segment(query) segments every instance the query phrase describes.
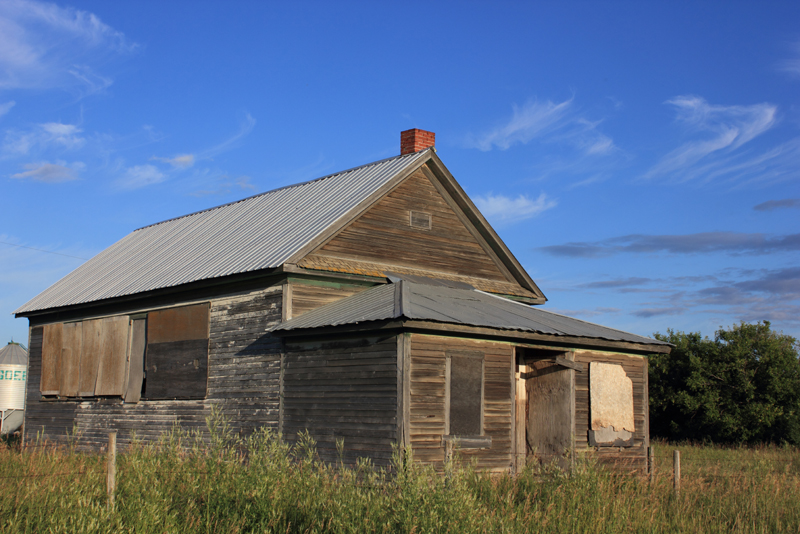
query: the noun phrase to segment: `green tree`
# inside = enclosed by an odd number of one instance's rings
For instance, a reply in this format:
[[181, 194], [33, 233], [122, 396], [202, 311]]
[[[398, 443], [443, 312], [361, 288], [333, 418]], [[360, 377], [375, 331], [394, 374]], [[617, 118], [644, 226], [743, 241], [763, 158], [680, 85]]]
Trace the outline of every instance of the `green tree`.
[[685, 439], [726, 443], [787, 442], [800, 446], [800, 363], [797, 339], [772, 330], [768, 321], [753, 324], [741, 323], [728, 330], [718, 329], [713, 340], [701, 337], [700, 333], [685, 333], [668, 330], [667, 335], [655, 334], [657, 339], [676, 345], [669, 355], [654, 355], [649, 358], [650, 429], [652, 435], [674, 440]]

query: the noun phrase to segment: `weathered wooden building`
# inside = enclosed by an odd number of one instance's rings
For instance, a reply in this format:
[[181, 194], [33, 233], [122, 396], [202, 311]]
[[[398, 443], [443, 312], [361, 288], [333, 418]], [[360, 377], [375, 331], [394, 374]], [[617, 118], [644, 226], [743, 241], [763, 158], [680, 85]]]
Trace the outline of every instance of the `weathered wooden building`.
[[138, 229], [90, 260], [15, 312], [30, 321], [30, 357], [25, 428], [26, 439], [62, 440], [73, 431], [87, 448], [103, 445], [108, 429], [117, 429], [123, 445], [134, 431], [140, 439], [155, 439], [175, 424], [202, 429], [212, 405], [218, 405], [238, 432], [247, 433], [263, 425], [281, 432], [288, 441], [305, 429], [317, 440], [322, 457], [334, 459], [336, 439], [344, 439], [347, 458], [370, 457], [380, 465], [389, 462], [393, 444], [412, 448], [415, 459], [440, 466], [451, 443], [486, 470], [513, 470], [533, 453], [546, 459], [574, 449], [635, 467], [643, 463], [648, 442], [647, 353], [670, 351], [668, 344], [541, 310], [546, 298], [450, 174], [434, 150], [432, 133], [411, 129], [402, 133], [402, 155]]

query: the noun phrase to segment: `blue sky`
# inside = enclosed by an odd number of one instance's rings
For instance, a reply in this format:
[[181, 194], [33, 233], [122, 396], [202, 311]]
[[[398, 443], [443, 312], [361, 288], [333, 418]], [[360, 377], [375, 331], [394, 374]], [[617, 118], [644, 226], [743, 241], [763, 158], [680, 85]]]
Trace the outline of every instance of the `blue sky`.
[[27, 320], [12, 318], [11, 312], [89, 258], [140, 226], [398, 154], [400, 130], [416, 127], [436, 132], [438, 154], [549, 298], [547, 309], [644, 335], [671, 329], [712, 334], [739, 321], [770, 320], [776, 329], [800, 336], [800, 5], [793, 3], [568, 2], [556, 3], [113, 2], [43, 3], [19, 0], [1, 0], [0, 5], [0, 313], [0, 340], [27, 338]]

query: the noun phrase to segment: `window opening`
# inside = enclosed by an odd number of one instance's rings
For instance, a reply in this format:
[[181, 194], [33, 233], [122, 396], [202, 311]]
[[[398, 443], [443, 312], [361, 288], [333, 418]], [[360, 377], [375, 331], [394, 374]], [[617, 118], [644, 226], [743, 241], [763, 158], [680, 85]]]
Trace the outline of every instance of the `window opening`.
[[448, 373], [447, 379], [449, 399], [448, 422], [448, 436], [482, 436], [483, 431], [484, 361], [482, 353], [449, 353], [447, 357]]

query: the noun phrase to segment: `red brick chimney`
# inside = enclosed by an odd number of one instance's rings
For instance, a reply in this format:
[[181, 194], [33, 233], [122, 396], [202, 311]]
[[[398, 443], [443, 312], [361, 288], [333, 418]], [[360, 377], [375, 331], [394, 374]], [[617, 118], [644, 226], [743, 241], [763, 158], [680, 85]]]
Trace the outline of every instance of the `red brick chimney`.
[[401, 155], [409, 154], [421, 151], [435, 145], [435, 133], [415, 128], [401, 132]]

